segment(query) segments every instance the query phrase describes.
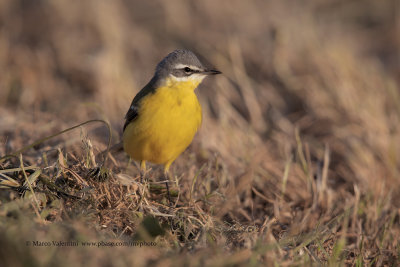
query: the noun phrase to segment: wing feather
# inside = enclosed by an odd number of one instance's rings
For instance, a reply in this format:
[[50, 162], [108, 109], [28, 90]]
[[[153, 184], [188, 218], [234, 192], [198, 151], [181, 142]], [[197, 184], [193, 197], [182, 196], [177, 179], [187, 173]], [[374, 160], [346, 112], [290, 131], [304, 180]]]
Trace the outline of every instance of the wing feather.
[[125, 116], [125, 122], [123, 127], [123, 131], [126, 129], [127, 125], [134, 121], [140, 114], [139, 110], [140, 108], [141, 100], [147, 96], [148, 94], [153, 93], [156, 91], [155, 79], [153, 76], [153, 79], [141, 90], [139, 92], [134, 98], [131, 103], [130, 107]]

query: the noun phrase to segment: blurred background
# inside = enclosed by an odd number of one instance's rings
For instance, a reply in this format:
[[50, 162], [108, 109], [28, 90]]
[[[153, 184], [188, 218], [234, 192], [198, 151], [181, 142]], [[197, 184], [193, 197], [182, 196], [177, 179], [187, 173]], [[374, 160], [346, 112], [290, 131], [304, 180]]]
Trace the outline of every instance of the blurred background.
[[[203, 126], [185, 156], [179, 158], [173, 168], [177, 175], [195, 172], [185, 167], [190, 163], [197, 169], [210, 158], [218, 157], [226, 172], [226, 184], [234, 184], [235, 190], [227, 189], [225, 204], [220, 207], [222, 217], [262, 224], [266, 214], [277, 218], [283, 224], [290, 224], [304, 216], [294, 214], [315, 202], [320, 208], [318, 214], [301, 220], [302, 229], [313, 227], [315, 220], [329, 221], [331, 215], [350, 203], [357, 203], [365, 197], [369, 206], [398, 212], [394, 215], [399, 221], [400, 194], [400, 3], [396, 0], [261, 1], [214, 0], [192, 1], [177, 0], [165, 1], [89, 1], [1, 0], [0, 6], [0, 154], [13, 151], [41, 137], [89, 119], [104, 118], [110, 122], [114, 130], [113, 143], [119, 142], [125, 114], [133, 97], [150, 79], [158, 62], [174, 49], [183, 48], [194, 51], [205, 63], [222, 71], [223, 75], [207, 79], [197, 90], [203, 109]], [[100, 131], [94, 136], [99, 151], [105, 147], [105, 132]], [[374, 211], [365, 211], [372, 224], [381, 216]], [[283, 202], [273, 203], [282, 187]], [[265, 199], [251, 201], [260, 191]], [[194, 155], [197, 161], [188, 160], [187, 155]], [[233, 213], [230, 207], [241, 207]]]
[[[373, 182], [394, 179], [399, 170], [399, 84], [400, 78], [399, 29], [400, 25], [398, 1], [257, 1], [244, 2], [238, 1], [154, 1], [148, 4], [137, 1], [4, 1], [0, 3], [0, 102], [2, 112], [0, 121], [2, 132], [20, 130], [36, 137], [42, 135], [53, 127], [63, 127], [92, 118], [105, 117], [115, 129], [115, 142], [119, 139], [126, 112], [133, 97], [150, 79], [158, 62], [173, 49], [182, 48], [193, 50], [208, 64], [220, 69], [225, 76], [207, 80], [197, 91], [204, 109], [204, 124], [197, 142], [224, 155], [231, 161], [250, 161], [260, 144], [270, 143], [274, 147], [283, 146], [277, 152], [287, 159], [289, 151], [283, 151], [286, 143], [293, 143], [294, 128], [298, 127], [300, 133], [317, 147], [329, 143], [336, 163], [346, 162], [346, 168], [339, 166], [341, 179], [365, 179], [372, 173], [384, 173], [384, 179], [366, 179]], [[13, 141], [13, 135], [7, 135], [8, 142]], [[369, 167], [359, 173], [361, 166]]]

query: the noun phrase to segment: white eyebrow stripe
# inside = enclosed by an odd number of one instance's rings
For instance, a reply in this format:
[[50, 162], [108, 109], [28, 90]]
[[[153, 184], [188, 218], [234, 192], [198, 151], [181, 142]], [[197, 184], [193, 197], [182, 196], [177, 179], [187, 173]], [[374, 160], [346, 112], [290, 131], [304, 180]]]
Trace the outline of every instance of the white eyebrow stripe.
[[194, 70], [200, 71], [201, 69], [195, 66], [191, 65], [188, 65], [179, 63], [175, 65], [174, 68], [177, 69], [182, 69], [186, 67], [188, 67]]

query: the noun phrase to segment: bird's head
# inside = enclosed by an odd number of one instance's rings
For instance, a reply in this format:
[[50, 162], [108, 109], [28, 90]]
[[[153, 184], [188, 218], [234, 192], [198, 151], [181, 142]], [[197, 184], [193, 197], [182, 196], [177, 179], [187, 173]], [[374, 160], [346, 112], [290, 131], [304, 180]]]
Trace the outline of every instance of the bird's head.
[[221, 74], [219, 70], [206, 69], [194, 53], [188, 50], [175, 50], [169, 54], [157, 65], [155, 77], [159, 80], [167, 80], [174, 83], [177, 82], [191, 82], [197, 85], [207, 76], [212, 75]]

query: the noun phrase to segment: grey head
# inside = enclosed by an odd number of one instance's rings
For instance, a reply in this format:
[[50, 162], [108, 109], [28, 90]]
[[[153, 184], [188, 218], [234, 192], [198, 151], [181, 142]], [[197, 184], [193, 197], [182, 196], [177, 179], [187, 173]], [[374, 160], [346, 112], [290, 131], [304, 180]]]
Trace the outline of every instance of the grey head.
[[171, 75], [176, 78], [183, 78], [188, 77], [193, 75], [198, 76], [202, 76], [220, 74], [221, 72], [216, 70], [212, 70], [206, 69], [195, 54], [189, 50], [175, 50], [169, 54], [157, 65], [155, 77], [159, 79], [165, 78]]

